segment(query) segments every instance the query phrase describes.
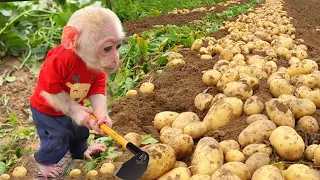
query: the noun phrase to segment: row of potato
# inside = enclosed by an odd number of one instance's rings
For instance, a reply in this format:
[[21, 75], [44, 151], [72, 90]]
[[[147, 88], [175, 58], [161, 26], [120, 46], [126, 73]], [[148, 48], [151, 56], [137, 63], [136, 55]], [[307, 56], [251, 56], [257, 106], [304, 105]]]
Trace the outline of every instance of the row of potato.
[[[298, 180], [302, 179], [319, 180], [320, 172], [304, 164], [298, 163], [301, 159], [308, 161], [316, 166], [320, 166], [320, 144], [307, 145], [296, 131], [299, 130], [306, 134], [314, 134], [319, 133], [319, 125], [313, 116], [320, 105], [320, 74], [317, 63], [308, 58], [308, 49], [303, 40], [294, 38], [295, 29], [290, 23], [290, 19], [282, 8], [282, 1], [266, 0], [265, 5], [240, 16], [235, 22], [226, 22], [225, 27], [230, 34], [220, 39], [209, 37], [196, 40], [190, 49], [199, 52], [199, 58], [204, 61], [211, 60], [215, 56], [219, 57], [213, 68], [203, 72], [202, 80], [205, 85], [217, 87], [220, 93], [213, 96], [205, 91], [196, 95], [194, 106], [201, 111], [207, 111], [206, 115], [202, 121], [195, 112], [177, 112], [169, 111], [159, 112], [154, 119], [154, 126], [160, 133], [160, 143], [143, 147], [152, 156], [147, 171], [142, 179], [157, 179], [161, 180], [170, 179], [212, 180], [227, 179], [255, 180], [274, 179]], [[202, 137], [206, 132], [216, 130], [239, 118], [243, 113], [247, 116], [246, 120], [247, 126], [239, 135], [237, 140], [226, 140], [219, 142], [211, 137]], [[259, 90], [260, 81], [265, 81], [273, 97], [265, 102], [260, 97], [254, 93]], [[270, 156], [274, 151], [283, 160], [294, 161], [298, 162], [285, 169], [272, 163]], [[174, 66], [185, 63], [182, 54], [171, 52], [167, 66]], [[287, 61], [288, 67], [280, 67], [280, 61]], [[191, 157], [189, 164], [182, 161], [187, 157]], [[266, 115], [262, 114], [265, 109]]]

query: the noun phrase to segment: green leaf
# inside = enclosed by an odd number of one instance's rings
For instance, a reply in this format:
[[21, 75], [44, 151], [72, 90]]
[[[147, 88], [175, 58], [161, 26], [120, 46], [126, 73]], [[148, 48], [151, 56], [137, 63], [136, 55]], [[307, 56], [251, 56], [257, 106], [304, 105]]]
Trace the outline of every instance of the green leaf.
[[6, 173], [8, 168], [6, 164], [4, 162], [0, 162], [0, 174]]
[[28, 46], [26, 42], [20, 37], [18, 33], [6, 33], [1, 36], [5, 39], [4, 40], [5, 44], [9, 47], [13, 47], [25, 49], [29, 47]]
[[148, 135], [141, 135], [142, 139], [142, 143], [143, 145], [152, 144], [158, 143], [158, 140], [154, 139], [150, 134]]
[[168, 62], [168, 54], [164, 54], [164, 55], [158, 57], [158, 61], [157, 61], [159, 66], [166, 65]]
[[14, 76], [6, 76], [4, 80], [11, 83], [12, 81], [13, 83], [16, 79], [16, 77]]
[[95, 142], [97, 144], [103, 144], [107, 146], [108, 146], [112, 143], [113, 139], [111, 136], [104, 136], [106, 137], [101, 137], [96, 139]]
[[0, 13], [4, 16], [11, 16], [12, 14], [12, 10], [6, 10], [2, 9], [4, 10], [0, 10]]

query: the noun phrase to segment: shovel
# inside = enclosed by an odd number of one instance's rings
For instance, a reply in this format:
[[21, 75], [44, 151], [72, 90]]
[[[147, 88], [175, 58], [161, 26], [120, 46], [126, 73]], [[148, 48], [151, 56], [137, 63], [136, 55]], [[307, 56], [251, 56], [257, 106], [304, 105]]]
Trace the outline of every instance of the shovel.
[[[131, 152], [135, 156], [130, 159], [121, 165], [121, 167], [115, 172], [115, 176], [121, 179], [126, 180], [137, 180], [141, 178], [147, 169], [149, 161], [149, 154], [143, 151], [139, 148], [130, 142], [129, 142], [106, 125], [101, 123], [100, 127], [102, 130], [114, 139], [125, 148]], [[95, 116], [94, 116], [90, 114], [90, 118], [92, 119], [96, 119]]]

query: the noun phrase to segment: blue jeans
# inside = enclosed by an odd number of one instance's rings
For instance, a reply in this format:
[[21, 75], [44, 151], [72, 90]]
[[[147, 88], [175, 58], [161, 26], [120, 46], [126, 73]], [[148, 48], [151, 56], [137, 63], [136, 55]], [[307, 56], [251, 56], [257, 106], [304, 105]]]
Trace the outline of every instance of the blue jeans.
[[88, 148], [87, 144], [87, 140], [89, 136], [89, 129], [83, 126], [79, 126], [74, 123], [70, 117], [66, 116], [53, 116], [47, 115], [42, 113], [37, 110], [31, 105], [30, 108], [31, 108], [33, 120], [36, 126], [40, 139], [40, 148], [34, 155], [37, 162], [43, 164], [57, 164], [65, 155], [69, 151], [75, 159], [83, 159], [83, 154]]

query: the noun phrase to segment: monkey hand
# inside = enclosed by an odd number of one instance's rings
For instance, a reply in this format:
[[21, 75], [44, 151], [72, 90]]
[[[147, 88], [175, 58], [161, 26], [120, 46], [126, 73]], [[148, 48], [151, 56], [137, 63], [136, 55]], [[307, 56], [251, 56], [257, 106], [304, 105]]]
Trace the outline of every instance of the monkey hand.
[[[109, 116], [107, 112], [105, 111], [95, 111], [94, 114], [97, 119], [97, 121], [96, 119], [98, 125], [100, 126], [101, 124], [105, 124], [110, 127], [112, 127], [112, 121]], [[106, 134], [101, 130], [97, 131], [101, 133], [102, 134]]]
[[102, 131], [100, 129], [97, 121], [93, 119], [90, 119], [89, 115], [93, 113], [89, 108], [81, 106], [79, 106], [76, 111], [74, 117], [75, 122], [80, 126], [84, 126], [91, 130], [94, 130], [98, 132]]

